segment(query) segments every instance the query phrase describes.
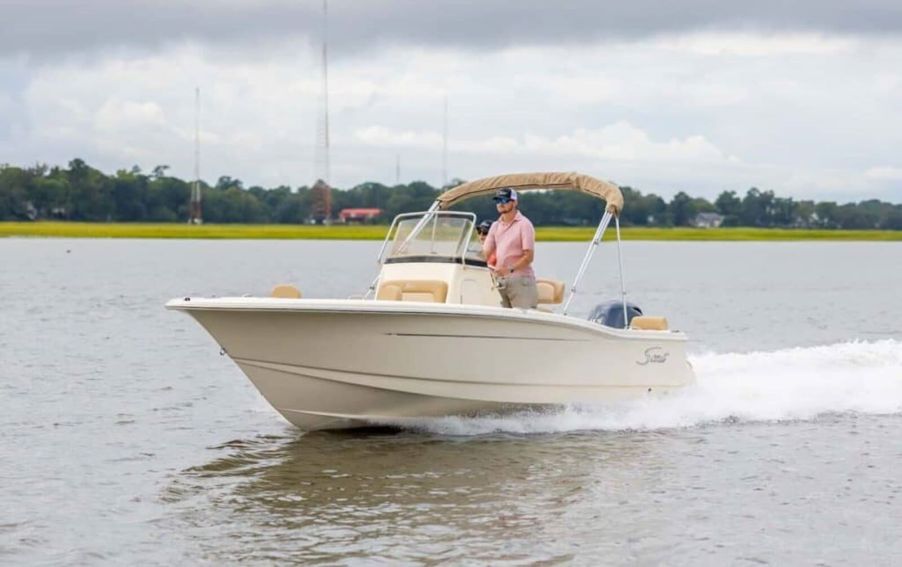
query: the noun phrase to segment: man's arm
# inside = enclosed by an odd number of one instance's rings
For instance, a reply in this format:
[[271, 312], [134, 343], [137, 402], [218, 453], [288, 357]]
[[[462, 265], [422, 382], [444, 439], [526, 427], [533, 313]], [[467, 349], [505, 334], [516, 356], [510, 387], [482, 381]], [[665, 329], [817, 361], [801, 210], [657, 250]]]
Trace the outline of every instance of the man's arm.
[[511, 272], [530, 266], [534, 258], [534, 250], [530, 249], [525, 249], [521, 258], [510, 267]]
[[520, 230], [521, 244], [523, 252], [523, 256], [515, 263], [514, 270], [525, 268], [531, 265], [534, 259], [535, 239], [535, 230], [531, 222], [527, 221], [521, 225]]

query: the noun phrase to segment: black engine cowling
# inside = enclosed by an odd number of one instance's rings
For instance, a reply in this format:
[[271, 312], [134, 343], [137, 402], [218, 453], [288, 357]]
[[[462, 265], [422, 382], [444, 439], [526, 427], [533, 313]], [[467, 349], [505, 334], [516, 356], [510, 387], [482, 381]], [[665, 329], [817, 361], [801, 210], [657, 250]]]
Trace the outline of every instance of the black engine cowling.
[[623, 302], [618, 300], [611, 300], [606, 302], [598, 304], [591, 312], [588, 318], [591, 321], [601, 325], [616, 328], [627, 328], [633, 317], [642, 315], [642, 310], [637, 306], [629, 302], [626, 303], [626, 310], [627, 320], [625, 324], [624, 319], [624, 315]]

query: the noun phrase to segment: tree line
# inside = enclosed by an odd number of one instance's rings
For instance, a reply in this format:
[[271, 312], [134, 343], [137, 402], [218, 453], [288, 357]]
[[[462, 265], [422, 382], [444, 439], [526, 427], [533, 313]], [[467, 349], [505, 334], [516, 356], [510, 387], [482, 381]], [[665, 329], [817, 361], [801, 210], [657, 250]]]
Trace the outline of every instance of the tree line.
[[[0, 165], [0, 221], [49, 219], [95, 222], [187, 222], [191, 183], [167, 174], [167, 166], [159, 166], [147, 173], [136, 167], [108, 175], [75, 158], [65, 168], [42, 165], [23, 167]], [[692, 226], [700, 213], [716, 213], [723, 226], [902, 230], [902, 206], [873, 199], [854, 203], [819, 202], [778, 197], [771, 191], [751, 188], [743, 196], [733, 191], [724, 191], [713, 201], [679, 192], [669, 201], [652, 193], [646, 194], [629, 187], [622, 187], [625, 203], [621, 224], [637, 226]], [[316, 194], [310, 187], [247, 187], [238, 179], [223, 175], [213, 185], [201, 182], [203, 197], [203, 220], [209, 223], [260, 223], [299, 224], [312, 222]], [[333, 218], [343, 208], [380, 208], [383, 212], [375, 222], [389, 222], [396, 214], [427, 209], [442, 189], [419, 181], [393, 186], [369, 181], [348, 189], [331, 189], [331, 206]], [[532, 192], [522, 195], [521, 207], [536, 225], [595, 225], [603, 212], [604, 203], [584, 194], [565, 192]], [[478, 218], [495, 218], [495, 209], [490, 199], [472, 199], [454, 208], [476, 213]]]

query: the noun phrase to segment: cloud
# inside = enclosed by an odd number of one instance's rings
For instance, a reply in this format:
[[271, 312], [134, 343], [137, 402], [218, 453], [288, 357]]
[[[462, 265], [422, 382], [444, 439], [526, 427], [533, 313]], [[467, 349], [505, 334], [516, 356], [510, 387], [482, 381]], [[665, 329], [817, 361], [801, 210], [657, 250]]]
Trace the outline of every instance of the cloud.
[[882, 166], [869, 168], [865, 173], [865, 177], [872, 180], [879, 181], [902, 181], [902, 167]]
[[768, 34], [740, 32], [707, 31], [661, 38], [656, 41], [660, 48], [680, 52], [714, 56], [730, 55], [748, 57], [757, 57], [781, 55], [829, 55], [847, 51], [856, 45], [855, 39], [848, 36], [828, 36], [821, 33], [792, 33]]
[[[522, 0], [514, 4], [506, 0], [483, 0], [479, 2], [400, 0], [331, 0], [330, 5], [329, 34], [338, 53], [362, 53], [376, 46], [396, 45], [475, 50], [500, 49], [522, 45], [573, 45], [586, 42], [634, 40], [656, 35], [720, 29], [785, 32], [798, 31], [856, 34], [898, 34], [902, 29], [902, 4], [895, 0], [861, 0], [852, 4], [844, 0], [761, 0], [753, 5], [713, 0], [638, 0], [623, 2]], [[80, 2], [65, 0], [6, 0], [0, 22], [0, 54], [25, 53], [38, 56], [115, 47], [150, 48], [187, 41], [254, 46], [264, 41], [297, 38], [319, 38], [322, 34], [321, 1], [315, 0], [87, 0]]]
[[[620, 122], [598, 129], [578, 129], [571, 133], [551, 137], [534, 134], [527, 134], [518, 139], [510, 137], [493, 137], [481, 139], [454, 139], [449, 146], [449, 150], [462, 154], [484, 153], [537, 155], [567, 157], [574, 156], [604, 160], [653, 164], [663, 162], [677, 162], [688, 165], [724, 162], [739, 163], [739, 159], [734, 156], [728, 156], [700, 135], [692, 135], [682, 139], [655, 141], [644, 131], [626, 122]], [[443, 142], [442, 134], [432, 131], [398, 131], [382, 126], [372, 126], [354, 132], [355, 139], [365, 144], [386, 147], [431, 150], [441, 149]]]
[[166, 122], [162, 108], [154, 102], [122, 101], [114, 98], [105, 102], [97, 112], [95, 116], [95, 129], [99, 132], [117, 132], [125, 130], [150, 128], [160, 126]]
[[[400, 157], [402, 182], [421, 179], [437, 185], [443, 182], [443, 106], [447, 94], [449, 142], [447, 177], [474, 178], [501, 172], [531, 170], [579, 170], [667, 197], [679, 190], [714, 198], [721, 190], [744, 191], [753, 185], [796, 197], [847, 199], [896, 192], [902, 184], [873, 165], [898, 164], [897, 148], [902, 146], [902, 74], [898, 70], [902, 41], [891, 39], [720, 31], [550, 47], [518, 46], [479, 54], [436, 48], [388, 47], [337, 60], [330, 70], [332, 184], [345, 188], [369, 180], [394, 183]], [[76, 156], [107, 172], [137, 164], [146, 170], [160, 164], [170, 165], [172, 174], [188, 178], [193, 172], [194, 88], [201, 87], [201, 175], [212, 182], [222, 174], [265, 186], [309, 184], [314, 177], [314, 143], [319, 104], [318, 53], [303, 41], [284, 39], [270, 42], [268, 56], [256, 59], [230, 45], [174, 44], [148, 51], [110, 51], [97, 56], [63, 57], [28, 67], [21, 58], [1, 65], [0, 100], [0, 154], [6, 162], [64, 164]], [[728, 47], [719, 51], [707, 47], [720, 44]]]
[[619, 122], [599, 129], [579, 129], [572, 133], [552, 138], [533, 135], [526, 138], [526, 146], [532, 151], [553, 154], [575, 154], [605, 160], [612, 160], [628, 162], [643, 162], [651, 164], [662, 162], [678, 162], [686, 164], [713, 163], [727, 161], [739, 161], [734, 157], [728, 157], [701, 135], [695, 134], [682, 139], [675, 138], [664, 141], [653, 141], [648, 133], [626, 122]]
[[385, 147], [431, 149], [441, 148], [443, 141], [442, 135], [434, 132], [397, 131], [381, 126], [372, 126], [355, 131], [354, 136], [358, 141], [366, 144]]
[[0, 149], [12, 162], [27, 164], [39, 161], [60, 164], [78, 156], [107, 172], [137, 164], [146, 170], [160, 164], [172, 165], [173, 174], [188, 177], [193, 169], [194, 121], [194, 88], [201, 84], [201, 153], [202, 173], [213, 180], [220, 175], [243, 176], [259, 183], [277, 183], [302, 179], [313, 135], [302, 136], [309, 124], [300, 121], [291, 103], [316, 93], [316, 82], [287, 77], [284, 64], [249, 66], [241, 62], [224, 63], [208, 60], [195, 48], [161, 51], [151, 56], [124, 58], [106, 57], [90, 66], [68, 60], [36, 70], [26, 88], [16, 95], [29, 128], [9, 138], [0, 137]]

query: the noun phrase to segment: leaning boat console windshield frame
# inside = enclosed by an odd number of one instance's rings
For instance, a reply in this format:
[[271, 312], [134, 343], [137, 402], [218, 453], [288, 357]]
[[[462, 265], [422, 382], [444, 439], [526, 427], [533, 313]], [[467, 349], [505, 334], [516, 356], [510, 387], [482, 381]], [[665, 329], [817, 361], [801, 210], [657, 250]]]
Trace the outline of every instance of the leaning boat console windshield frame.
[[[380, 268], [386, 264], [414, 262], [436, 262], [487, 267], [486, 261], [482, 258], [468, 255], [472, 251], [470, 247], [476, 222], [476, 214], [468, 212], [438, 210], [437, 202], [426, 211], [399, 214], [393, 219], [376, 259]], [[382, 276], [381, 269], [363, 297], [368, 300], [373, 296]], [[448, 221], [442, 227], [438, 226], [442, 220]], [[413, 223], [412, 229], [405, 227]]]
[[[426, 211], [398, 214], [392, 222], [377, 258], [377, 263], [382, 264], [400, 261], [414, 261], [425, 256], [432, 256], [443, 259], [448, 258], [455, 262], [466, 263], [466, 255], [470, 245], [476, 222], [476, 214], [467, 212], [430, 210]], [[386, 255], [390, 241], [395, 243]], [[417, 220], [411, 229], [407, 227], [413, 220]], [[422, 244], [428, 244], [428, 250], [422, 250]]]

